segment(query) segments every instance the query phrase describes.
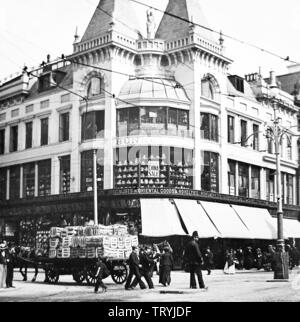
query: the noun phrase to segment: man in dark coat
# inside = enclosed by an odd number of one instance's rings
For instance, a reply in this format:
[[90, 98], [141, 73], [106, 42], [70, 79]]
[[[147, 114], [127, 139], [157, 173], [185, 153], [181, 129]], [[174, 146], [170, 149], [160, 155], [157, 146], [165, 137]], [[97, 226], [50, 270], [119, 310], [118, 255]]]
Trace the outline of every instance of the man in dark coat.
[[207, 269], [208, 273], [208, 275], [211, 275], [211, 270], [213, 269], [214, 263], [214, 256], [210, 248], [211, 247], [207, 247], [204, 257], [205, 267]]
[[14, 268], [15, 258], [14, 259], [15, 253], [14, 248], [12, 248], [9, 244], [9, 247], [6, 252], [7, 271], [6, 283], [6, 287], [9, 288], [14, 288], [13, 283], [14, 272]]
[[159, 283], [165, 286], [169, 286], [171, 283], [171, 272], [173, 268], [174, 264], [174, 260], [169, 247], [165, 247], [162, 255], [160, 261], [160, 276]]
[[101, 258], [98, 258], [97, 263], [97, 271], [96, 275], [97, 279], [95, 286], [95, 293], [98, 293], [99, 287], [101, 286], [103, 292], [106, 292], [107, 288], [107, 286], [103, 283], [103, 279], [108, 278], [106, 277], [110, 276], [110, 273], [107, 267], [103, 261], [102, 262]]
[[141, 277], [140, 268], [141, 268], [139, 256], [139, 249], [136, 247], [132, 247], [132, 251], [133, 250], [130, 256], [128, 261], [129, 267], [129, 275], [127, 281], [125, 285], [125, 290], [131, 290], [133, 289], [131, 284], [133, 276], [135, 276], [139, 284], [141, 289], [146, 289], [146, 286], [141, 279]]
[[[146, 247], [145, 250], [141, 250], [140, 253], [140, 266], [141, 264], [140, 272], [142, 277], [144, 277], [148, 285], [149, 289], [154, 289], [153, 280], [152, 282], [151, 273], [152, 267], [154, 263], [154, 261], [151, 257], [151, 249], [150, 247]], [[138, 283], [138, 278], [137, 280], [136, 276], [131, 286], [131, 288], [135, 288], [136, 287]]]
[[204, 264], [202, 255], [199, 248], [198, 241], [199, 239], [198, 232], [195, 231], [192, 236], [192, 239], [188, 244], [185, 250], [184, 258], [186, 263], [188, 264], [190, 273], [190, 288], [195, 289], [197, 288], [195, 276], [195, 274], [197, 275], [199, 286], [202, 289], [207, 289], [205, 286], [202, 275], [201, 266]]

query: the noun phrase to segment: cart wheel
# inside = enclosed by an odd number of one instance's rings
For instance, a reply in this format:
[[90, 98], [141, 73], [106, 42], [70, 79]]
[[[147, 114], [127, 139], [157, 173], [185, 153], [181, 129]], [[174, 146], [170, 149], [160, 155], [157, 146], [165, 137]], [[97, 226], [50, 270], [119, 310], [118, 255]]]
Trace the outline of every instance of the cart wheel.
[[45, 273], [47, 282], [51, 284], [57, 284], [57, 283], [59, 279], [59, 275], [58, 271], [54, 268], [48, 268]]
[[81, 284], [82, 284], [86, 277], [86, 273], [85, 273], [84, 269], [78, 269], [73, 272], [73, 278], [76, 283]]
[[92, 266], [87, 268], [85, 276], [86, 276], [86, 280], [88, 285], [93, 286], [96, 284], [97, 278], [96, 279], [97, 268], [96, 266]]
[[128, 271], [126, 265], [124, 264], [120, 264], [112, 267], [112, 278], [115, 283], [119, 285], [124, 284], [127, 279], [128, 275]]

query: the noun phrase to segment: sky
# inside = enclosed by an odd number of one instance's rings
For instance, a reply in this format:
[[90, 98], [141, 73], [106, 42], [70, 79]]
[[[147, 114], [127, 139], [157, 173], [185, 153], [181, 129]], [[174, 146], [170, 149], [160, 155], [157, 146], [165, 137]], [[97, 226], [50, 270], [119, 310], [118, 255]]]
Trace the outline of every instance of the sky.
[[[0, 80], [22, 70], [24, 64], [29, 67], [38, 66], [50, 53], [52, 60], [62, 54], [71, 54], [75, 31], [78, 26], [78, 34], [82, 36], [94, 12], [99, 0], [0, 0]], [[300, 62], [300, 19], [300, 0], [294, 0], [207, 0], [196, 0], [202, 8], [210, 27], [217, 31], [221, 30], [225, 34], [249, 43], [284, 57], [289, 56], [292, 61]], [[225, 38], [226, 56], [234, 60], [229, 73], [243, 76], [249, 73], [258, 72], [260, 66], [264, 76], [268, 76], [270, 70], [274, 70], [278, 75], [288, 73], [287, 66], [292, 65], [262, 51]], [[146, 8], [137, 4], [136, 14], [142, 27], [146, 30]], [[168, 0], [139, 0], [165, 10]], [[156, 13], [157, 26], [162, 15]]]

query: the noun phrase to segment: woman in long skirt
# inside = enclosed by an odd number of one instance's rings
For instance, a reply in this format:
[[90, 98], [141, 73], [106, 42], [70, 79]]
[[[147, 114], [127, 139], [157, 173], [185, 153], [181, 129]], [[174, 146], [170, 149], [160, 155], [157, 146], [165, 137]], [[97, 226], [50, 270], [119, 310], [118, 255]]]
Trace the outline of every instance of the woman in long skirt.
[[236, 274], [235, 273], [235, 265], [234, 254], [233, 250], [229, 250], [231, 251], [226, 251], [226, 263], [224, 269], [224, 273], [230, 275]]
[[6, 249], [3, 244], [2, 246], [1, 244], [0, 249], [0, 289], [6, 288], [6, 283], [7, 271], [6, 254]]

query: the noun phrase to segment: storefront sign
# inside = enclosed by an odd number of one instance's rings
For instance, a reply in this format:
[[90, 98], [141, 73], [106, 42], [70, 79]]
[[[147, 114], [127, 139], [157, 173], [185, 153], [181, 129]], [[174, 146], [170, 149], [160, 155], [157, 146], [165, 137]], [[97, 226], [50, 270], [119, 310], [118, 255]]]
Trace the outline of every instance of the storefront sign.
[[149, 161], [148, 164], [148, 177], [153, 178], [159, 178], [160, 176], [160, 166], [159, 161]]

